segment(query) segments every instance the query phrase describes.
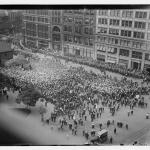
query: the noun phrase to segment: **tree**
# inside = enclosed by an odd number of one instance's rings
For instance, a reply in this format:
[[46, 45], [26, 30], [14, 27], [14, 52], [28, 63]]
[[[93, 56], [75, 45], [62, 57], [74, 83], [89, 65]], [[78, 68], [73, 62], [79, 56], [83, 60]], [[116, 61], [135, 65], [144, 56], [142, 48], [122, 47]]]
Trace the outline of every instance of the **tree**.
[[16, 101], [18, 103], [23, 102], [27, 107], [28, 109], [30, 105], [31, 106], [35, 106], [36, 103], [41, 96], [40, 92], [32, 87], [27, 88], [29, 89], [23, 89], [23, 91], [21, 93], [20, 92]]

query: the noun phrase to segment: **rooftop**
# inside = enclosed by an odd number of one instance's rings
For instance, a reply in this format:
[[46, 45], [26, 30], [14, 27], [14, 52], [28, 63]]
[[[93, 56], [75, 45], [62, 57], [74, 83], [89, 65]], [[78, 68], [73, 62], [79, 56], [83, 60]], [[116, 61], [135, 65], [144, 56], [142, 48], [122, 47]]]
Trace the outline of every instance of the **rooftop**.
[[12, 51], [11, 47], [11, 43], [9, 43], [5, 41], [0, 41], [0, 53], [5, 52]]

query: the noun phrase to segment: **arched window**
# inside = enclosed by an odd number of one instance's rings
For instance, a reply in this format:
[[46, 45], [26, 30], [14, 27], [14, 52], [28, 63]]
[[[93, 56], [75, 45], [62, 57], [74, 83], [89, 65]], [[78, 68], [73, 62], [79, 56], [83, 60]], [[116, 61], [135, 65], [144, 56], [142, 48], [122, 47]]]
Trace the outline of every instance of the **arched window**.
[[60, 32], [60, 28], [56, 26], [54, 26], [53, 29], [54, 32]]

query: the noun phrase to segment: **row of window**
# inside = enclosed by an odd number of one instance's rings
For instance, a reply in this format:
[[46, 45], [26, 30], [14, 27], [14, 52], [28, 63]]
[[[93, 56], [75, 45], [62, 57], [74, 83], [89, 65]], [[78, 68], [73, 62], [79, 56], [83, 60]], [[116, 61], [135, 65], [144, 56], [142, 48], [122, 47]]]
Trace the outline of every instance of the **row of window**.
[[94, 10], [88, 10], [84, 9], [86, 10], [81, 9], [79, 10], [64, 10], [63, 12], [67, 14], [74, 14], [72, 13], [76, 14], [81, 15], [83, 14], [88, 15], [94, 15]]
[[[129, 18], [133, 18], [134, 16], [133, 15], [134, 13], [133, 12], [135, 11], [131, 10], [121, 10], [123, 11], [119, 10], [115, 9], [117, 10], [99, 10], [98, 14], [101, 16], [107, 16], [118, 17]], [[135, 14], [135, 18], [146, 19], [148, 14], [146, 11], [136, 11]], [[149, 16], [150, 18], [150, 15]]]
[[142, 49], [146, 49], [147, 45], [145, 42], [137, 41], [133, 41], [125, 39], [120, 39], [120, 40], [117, 38], [102, 36], [97, 36], [97, 42], [99, 42], [109, 44], [119, 45], [125, 47], [130, 47]]
[[28, 9], [30, 10], [25, 10], [25, 13], [34, 14], [41, 15], [45, 15], [43, 16], [48, 15], [48, 10], [32, 10]]
[[52, 24], [60, 24], [61, 22], [61, 18], [59, 17], [52, 17]]
[[[96, 32], [101, 33], [107, 34], [107, 33], [111, 34], [112, 35], [119, 35], [119, 32], [120, 30], [115, 28], [109, 28], [109, 33], [108, 30], [108, 28], [102, 27], [98, 27], [98, 31]], [[133, 38], [142, 39], [146, 38], [145, 37], [145, 33], [143, 32], [134, 31], [133, 33]], [[121, 30], [120, 37], [121, 36], [127, 37], [131, 37], [132, 35], [132, 31], [128, 30]]]
[[[82, 34], [84, 32], [84, 35], [85, 34], [93, 35], [94, 32], [92, 27], [84, 27], [84, 31], [83, 30], [83, 27], [81, 26], [74, 26], [74, 32], [78, 34]], [[72, 34], [73, 30], [73, 26], [64, 25], [63, 28], [64, 31], [67, 32], [71, 32]]]
[[64, 16], [63, 18], [63, 22], [67, 24], [68, 23], [82, 24], [81, 25], [83, 24], [83, 21], [85, 25], [93, 25], [94, 23], [94, 18], [90, 18], [88, 17], [87, 19], [87, 17], [83, 19], [84, 18], [74, 18], [69, 16], [68, 18], [68, 16]]
[[94, 43], [92, 42], [94, 42], [92, 38], [86, 38], [88, 37], [83, 38], [82, 36], [76, 36], [68, 35], [64, 35], [64, 41], [67, 42], [72, 42], [78, 44], [84, 44], [89, 46], [93, 46]]
[[[108, 53], [115, 54], [117, 53], [117, 48], [107, 46], [99, 45], [98, 47], [97, 45], [97, 50], [100, 51], [106, 52], [107, 50]], [[138, 59], [142, 59], [142, 52], [134, 51], [132, 51], [132, 53], [131, 57], [134, 58]], [[120, 49], [119, 54], [120, 56], [124, 56], [129, 57], [129, 52], [130, 54], [129, 50], [125, 49]]]
[[38, 17], [38, 22], [47, 23], [48, 23], [48, 18]]
[[[119, 26], [120, 24], [120, 20], [118, 19], [110, 19], [110, 21], [109, 19], [105, 18], [98, 18], [98, 24], [108, 25], [108, 21], [109, 20], [109, 21], [109, 25], [115, 26]], [[141, 29], [146, 29], [146, 22], [135, 21], [134, 24], [134, 28]], [[130, 27], [131, 28], [132, 27], [132, 23], [134, 22], [127, 20], [122, 20], [121, 25], [123, 27]], [[149, 24], [149, 30], [150, 28], [150, 22]]]

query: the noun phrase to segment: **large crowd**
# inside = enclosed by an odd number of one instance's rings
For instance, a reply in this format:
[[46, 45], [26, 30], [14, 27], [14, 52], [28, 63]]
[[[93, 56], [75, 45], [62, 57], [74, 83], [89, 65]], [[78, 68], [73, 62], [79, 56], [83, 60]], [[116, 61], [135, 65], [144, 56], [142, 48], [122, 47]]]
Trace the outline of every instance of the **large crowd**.
[[[68, 123], [65, 120], [70, 119], [74, 120], [75, 127], [73, 129], [71, 124], [68, 128], [72, 129], [73, 134], [76, 134], [77, 130], [76, 124], [83, 125], [83, 120], [86, 121], [89, 115], [91, 122], [100, 117], [104, 111], [104, 106], [109, 108], [112, 115], [113, 115], [118, 111], [120, 107], [125, 106], [130, 106], [131, 109], [138, 106], [141, 107], [147, 107], [147, 103], [145, 103], [143, 98], [137, 99], [136, 95], [148, 94], [150, 90], [148, 87], [138, 85], [138, 83], [131, 80], [127, 80], [127, 77], [122, 77], [121, 80], [108, 76], [105, 72], [102, 74], [97, 74], [91, 71], [91, 72], [86, 71], [83, 67], [72, 67], [68, 68], [58, 60], [53, 57], [51, 59], [44, 56], [38, 60], [36, 60], [29, 58], [30, 64], [31, 62], [32, 69], [28, 70], [25, 69], [21, 66], [13, 66], [5, 68], [0, 68], [1, 75], [6, 75], [9, 79], [9, 83], [15, 87], [23, 89], [25, 87], [32, 85], [37, 88], [41, 91], [43, 97], [49, 102], [53, 103], [55, 106], [55, 110], [53, 114], [51, 114], [51, 118], [54, 123], [57, 117], [63, 116], [64, 118], [60, 122], [61, 128]], [[87, 134], [83, 133], [87, 138], [88, 138]], [[77, 117], [79, 122], [75, 121]], [[8, 80], [4, 81], [8, 83]]]

